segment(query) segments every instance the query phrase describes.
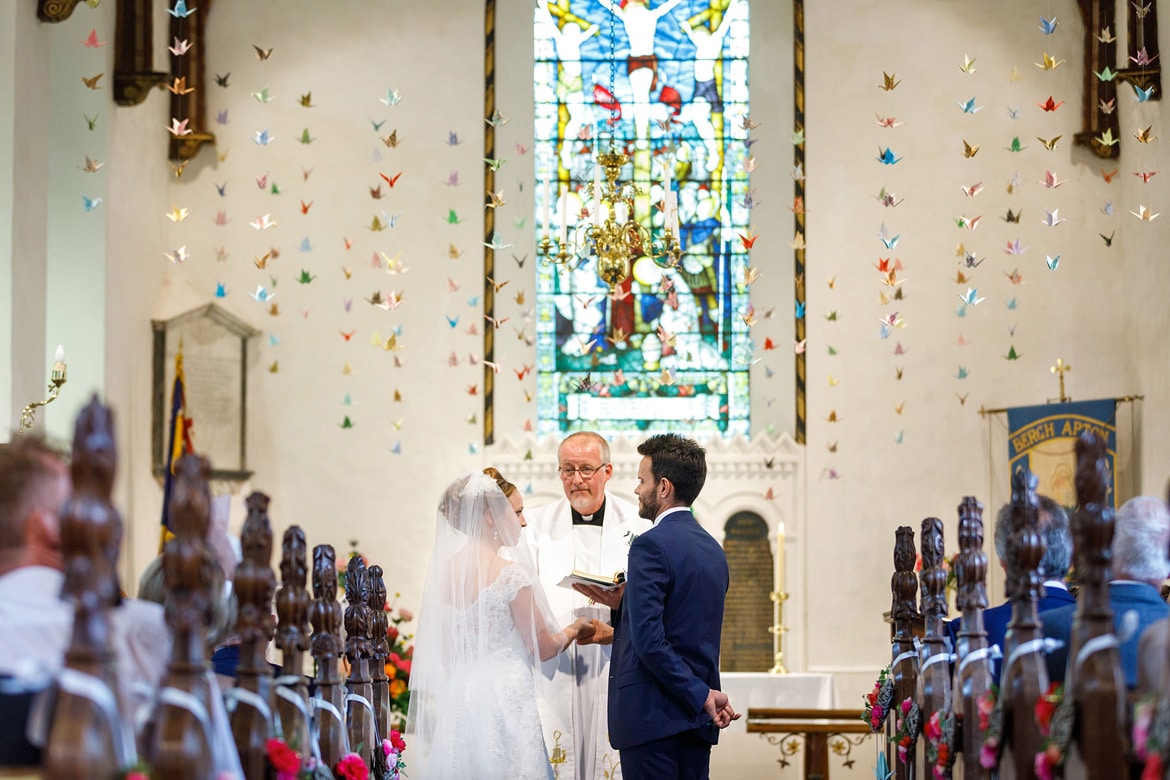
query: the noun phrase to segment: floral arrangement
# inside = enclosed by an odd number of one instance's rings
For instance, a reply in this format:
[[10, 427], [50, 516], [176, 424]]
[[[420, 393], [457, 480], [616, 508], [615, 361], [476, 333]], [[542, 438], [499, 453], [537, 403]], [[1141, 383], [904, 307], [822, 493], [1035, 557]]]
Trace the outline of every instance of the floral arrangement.
[[[369, 780], [372, 776], [370, 769], [359, 754], [351, 752], [342, 757], [331, 773], [313, 757], [303, 763], [300, 753], [279, 737], [267, 740], [266, 747], [269, 763], [274, 771], [276, 780], [319, 780], [323, 778], [337, 778], [341, 780]], [[385, 759], [385, 769], [373, 776], [378, 780], [400, 780], [406, 765], [402, 757], [407, 745], [398, 730], [392, 730], [389, 738], [382, 741], [383, 755]], [[131, 778], [126, 780], [147, 780], [147, 778]]]
[[999, 689], [994, 684], [990, 689], [982, 694], [977, 703], [977, 710], [979, 717], [979, 730], [985, 735], [980, 753], [979, 760], [981, 766], [986, 769], [994, 769], [998, 766], [1001, 746], [1004, 713], [1002, 704], [999, 698]]
[[1034, 716], [1044, 738], [1041, 750], [1035, 756], [1033, 770], [1039, 780], [1052, 780], [1053, 768], [1063, 763], [1064, 757], [1064, 748], [1054, 731], [1055, 716], [1060, 709], [1064, 698], [1064, 688], [1062, 683], [1051, 682], [1047, 691], [1038, 698], [1034, 706]]
[[874, 733], [881, 730], [889, 713], [890, 707], [893, 701], [893, 682], [890, 674], [891, 668], [888, 666], [881, 670], [872, 691], [863, 696], [864, 707], [861, 719], [866, 722]]
[[949, 712], [944, 715], [937, 710], [923, 726], [923, 734], [926, 739], [926, 760], [934, 780], [945, 780], [951, 777], [951, 772], [956, 756], [954, 749], [954, 714]]
[[1141, 699], [1135, 704], [1132, 737], [1134, 752], [1144, 763], [1140, 780], [1159, 780], [1163, 777], [1169, 745], [1163, 744], [1163, 740], [1170, 725], [1170, 707], [1167, 702], [1160, 701], [1155, 693]]
[[906, 697], [899, 706], [896, 715], [897, 728], [893, 738], [897, 748], [898, 758], [901, 763], [907, 763], [920, 730], [919, 718], [920, 714], [919, 709], [912, 697]]

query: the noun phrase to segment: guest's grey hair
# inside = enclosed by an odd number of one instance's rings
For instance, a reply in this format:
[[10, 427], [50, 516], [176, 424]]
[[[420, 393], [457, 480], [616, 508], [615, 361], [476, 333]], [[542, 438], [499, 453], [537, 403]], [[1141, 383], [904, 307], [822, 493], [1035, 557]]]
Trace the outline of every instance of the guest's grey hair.
[[1168, 555], [1168, 542], [1170, 538], [1170, 511], [1160, 498], [1148, 496], [1138, 496], [1127, 501], [1117, 512], [1112, 546], [1113, 562], [1113, 578], [1161, 583], [1170, 573], [1170, 559]]
[[[1071, 565], [1073, 547], [1068, 517], [1063, 507], [1050, 497], [1037, 495], [1039, 508], [1038, 519], [1038, 530], [1046, 544], [1045, 552], [1039, 564], [1039, 574], [1046, 579], [1064, 579]], [[994, 547], [997, 555], [1001, 561], [1007, 562], [1007, 546], [1011, 531], [1011, 503], [1001, 506], [996, 519], [994, 533]]]

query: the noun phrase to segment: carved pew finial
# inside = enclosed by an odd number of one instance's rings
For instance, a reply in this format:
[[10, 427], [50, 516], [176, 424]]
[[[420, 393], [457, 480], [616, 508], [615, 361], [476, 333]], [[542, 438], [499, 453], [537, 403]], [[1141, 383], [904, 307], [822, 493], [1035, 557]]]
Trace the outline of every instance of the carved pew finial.
[[991, 773], [980, 764], [980, 752], [984, 739], [984, 731], [980, 729], [979, 703], [992, 687], [991, 659], [984, 628], [982, 610], [989, 606], [985, 583], [988, 561], [983, 549], [984, 534], [982, 518], [983, 505], [972, 496], [963, 497], [958, 509], [959, 520], [958, 541], [960, 551], [955, 563], [957, 583], [956, 605], [961, 613], [957, 642], [953, 684], [954, 710], [957, 717], [956, 730], [961, 736], [964, 777], [976, 780], [989, 777]]
[[390, 649], [387, 636], [388, 618], [386, 611], [387, 595], [382, 566], [374, 565], [368, 568], [371, 586], [369, 594], [369, 604], [372, 616], [371, 627], [372, 645], [371, 675], [373, 682], [373, 701], [379, 735], [388, 735], [391, 719], [391, 699], [385, 665]]
[[311, 600], [307, 590], [307, 548], [304, 531], [298, 525], [287, 528], [282, 539], [281, 587], [276, 596], [277, 626], [274, 642], [283, 654], [282, 676], [277, 680], [276, 702], [285, 741], [300, 751], [303, 760], [307, 760], [311, 754], [308, 701], [308, 691], [303, 669], [304, 654], [309, 649], [310, 629], [308, 621]]
[[372, 612], [369, 606], [369, 575], [364, 562], [359, 555], [350, 556], [346, 573], [346, 596], [345, 625], [347, 634], [346, 653], [351, 669], [349, 677], [346, 715], [349, 742], [352, 750], [357, 751], [368, 766], [373, 766], [374, 746], [376, 739], [376, 717], [373, 707], [372, 688], [369, 665], [372, 654], [372, 644], [370, 637], [372, 626]]
[[273, 705], [272, 670], [265, 657], [265, 650], [273, 635], [275, 623], [272, 613], [272, 603], [276, 588], [276, 581], [271, 566], [273, 535], [268, 514], [269, 497], [262, 493], [254, 492], [245, 499], [248, 513], [241, 532], [242, 559], [232, 580], [238, 604], [236, 631], [240, 636], [240, 662], [237, 669], [237, 684], [228, 692], [232, 700], [231, 727], [246, 780], [264, 780], [267, 775], [266, 741], [273, 733], [272, 709]]
[[335, 551], [331, 545], [317, 545], [313, 551], [313, 568], [312, 579], [314, 600], [310, 608], [310, 621], [312, 625], [311, 652], [316, 662], [316, 693], [311, 702], [319, 736], [319, 748], [322, 760], [329, 767], [335, 766], [348, 751], [348, 745], [344, 712], [344, 697], [338, 663], [344, 649], [340, 639], [343, 617], [342, 609], [337, 600], [337, 575]]
[[1109, 477], [1105, 441], [1087, 431], [1076, 440], [1077, 469], [1075, 477], [1078, 505], [1070, 520], [1076, 555], [1076, 569], [1081, 587], [1071, 630], [1068, 663], [1065, 679], [1065, 698], [1071, 700], [1071, 708], [1064, 711], [1068, 720], [1066, 737], [1077, 733], [1076, 750], [1068, 758], [1074, 764], [1082, 763], [1089, 777], [1104, 777], [1125, 761], [1125, 686], [1117, 644], [1112, 638], [1114, 627], [1108, 587], [1111, 570], [1111, 549], [1114, 533], [1114, 512], [1107, 502]]
[[164, 581], [167, 590], [166, 615], [174, 634], [173, 654], [165, 676], [146, 757], [155, 774], [178, 780], [200, 780], [214, 775], [213, 748], [217, 747], [213, 734], [211, 697], [220, 693], [212, 691], [208, 671], [207, 629], [213, 618], [213, 601], [222, 590], [222, 573], [206, 541], [210, 515], [209, 462], [197, 455], [185, 455], [176, 462], [174, 486], [170, 506], [170, 517], [175, 538], [167, 543], [163, 556]]
[[1037, 529], [1039, 509], [1036, 494], [1037, 478], [1028, 469], [1020, 467], [1012, 476], [1011, 529], [1007, 545], [1007, 591], [1012, 604], [1012, 613], [1004, 643], [1000, 695], [1004, 712], [1003, 751], [1001, 766], [1010, 762], [1018, 777], [1031, 777], [1035, 756], [1042, 748], [1043, 736], [1034, 714], [1035, 704], [1048, 688], [1048, 676], [1044, 660], [1043, 640], [1040, 634], [1037, 606], [1042, 584], [1038, 568], [1047, 543]]
[[114, 693], [116, 689], [115, 662], [110, 633], [110, 610], [120, 602], [116, 565], [121, 536], [121, 519], [109, 500], [116, 463], [112, 415], [95, 397], [79, 416], [76, 424], [71, 467], [74, 493], [61, 514], [60, 533], [65, 572], [62, 598], [71, 603], [75, 609], [71, 641], [60, 681], [61, 688], [54, 710], [53, 723], [43, 760], [44, 777], [51, 779], [90, 776], [111, 776], [135, 763], [136, 757], [132, 733], [119, 714]]
[[918, 582], [914, 572], [915, 561], [914, 532], [910, 526], [899, 526], [895, 534], [894, 559], [895, 571], [891, 580], [893, 600], [891, 612], [894, 630], [890, 676], [894, 690], [894, 710], [886, 721], [887, 736], [892, 736], [898, 730], [904, 728], [903, 720], [908, 718], [912, 725], [907, 730], [911, 738], [906, 762], [896, 761], [892, 762], [898, 780], [905, 780], [913, 776], [914, 754], [914, 741], [918, 735], [916, 707], [911, 715], [903, 716], [900, 706], [908, 698], [913, 701], [916, 697], [919, 665], [917, 652], [914, 647], [914, 623], [919, 617], [916, 605]]

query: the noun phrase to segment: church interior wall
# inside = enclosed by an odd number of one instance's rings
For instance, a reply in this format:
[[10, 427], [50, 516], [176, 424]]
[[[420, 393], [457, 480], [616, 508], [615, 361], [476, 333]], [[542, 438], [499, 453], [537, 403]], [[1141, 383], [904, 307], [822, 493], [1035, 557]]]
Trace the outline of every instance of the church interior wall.
[[[233, 499], [233, 528], [244, 520], [243, 497], [252, 488], [271, 494], [274, 525], [301, 524], [311, 544], [330, 542], [344, 555], [352, 541], [388, 571], [388, 585], [408, 605], [419, 601], [437, 494], [457, 472], [490, 464], [497, 449], [483, 445], [483, 365], [468, 361], [483, 350], [482, 256], [484, 88], [482, 4], [470, 2], [380, 6], [288, 2], [277, 15], [263, 3], [218, 3], [208, 17], [208, 111], [228, 111], [214, 149], [205, 147], [178, 180], [166, 165], [168, 94], [159, 92], [132, 109], [102, 104], [105, 201], [95, 213], [82, 212], [80, 164], [91, 140], [82, 128], [47, 132], [49, 123], [80, 123], [81, 72], [112, 71], [112, 57], [75, 44], [93, 27], [113, 32], [113, 4], [78, 9], [64, 25], [46, 26], [4, 6], [0, 57], [14, 66], [0, 82], [0, 99], [13, 95], [18, 111], [0, 122], [0, 290], [13, 304], [0, 323], [0, 342], [12, 348], [0, 395], [14, 426], [21, 406], [40, 392], [55, 343], [70, 349], [71, 383], [41, 417], [52, 436], [68, 437], [73, 407], [100, 388], [117, 413], [122, 458], [117, 495], [129, 529], [124, 575], [131, 580], [156, 552], [161, 488], [150, 473], [150, 323], [213, 301], [262, 331], [249, 358], [249, 466], [256, 474]], [[1170, 459], [1159, 434], [1168, 428], [1166, 220], [1138, 221], [1129, 212], [1165, 204], [1165, 174], [1144, 184], [1129, 172], [1159, 167], [1162, 141], [1138, 145], [1132, 130], [1166, 127], [1163, 102], [1138, 103], [1120, 88], [1121, 160], [1105, 162], [1071, 140], [1080, 127], [1082, 26], [1074, 1], [1052, 2], [1059, 32], [1044, 37], [1033, 5], [999, 0], [979, 5], [915, 0], [806, 3], [807, 438], [798, 496], [803, 564], [789, 603], [806, 615], [803, 670], [834, 674], [838, 705], [851, 707], [885, 661], [893, 528], [938, 515], [954, 548], [955, 508], [964, 494], [983, 500], [988, 529], [1007, 482], [988, 450], [1003, 444], [1002, 420], [978, 410], [1039, 403], [1058, 395], [1050, 367], [1059, 356], [1070, 366], [1069, 393], [1077, 400], [1142, 393], [1128, 478], [1135, 492], [1164, 494]], [[753, 61], [753, 117], [758, 119], [759, 244], [752, 257], [764, 272], [752, 300], [778, 314], [762, 326], [780, 346], [753, 369], [753, 432], [758, 437], [793, 432], [790, 92], [789, 3], [753, 3]], [[534, 292], [533, 165], [516, 147], [531, 144], [530, 40], [523, 25], [527, 3], [501, 0], [496, 95], [509, 124], [497, 129], [497, 185], [509, 203], [494, 214], [499, 235], [516, 246], [497, 253], [497, 316], [512, 318], [496, 332], [495, 433], [498, 442], [525, 437], [536, 408], [524, 398], [536, 382], [514, 376], [536, 353], [517, 334]], [[882, 305], [877, 260], [900, 257], [903, 300]], [[377, 310], [362, 299], [393, 288], [405, 297], [397, 310]], [[248, 296], [274, 277], [278, 317]], [[410, 267], [396, 276], [371, 266], [380, 251]], [[905, 324], [881, 340], [879, 319], [896, 310]], [[377, 202], [367, 191], [400, 170], [403, 178]], [[970, 270], [953, 253], [959, 242], [985, 260]], [[400, 221], [381, 233], [365, 229], [382, 210]], [[1034, 67], [1044, 51], [1068, 61], [1052, 72]], [[401, 325], [400, 352], [373, 347]], [[968, 285], [986, 300], [956, 315]], [[884, 209], [874, 197], [883, 186], [905, 201]], [[188, 220], [173, 224], [163, 217], [174, 205], [190, 208]], [[874, 158], [887, 145], [904, 159], [887, 167]], [[888, 252], [877, 237], [883, 222], [900, 243]], [[192, 259], [174, 266], [163, 255], [185, 245]], [[257, 232], [248, 223], [267, 212], [279, 225]], [[893, 92], [877, 89], [884, 70], [902, 80]], [[1066, 105], [1048, 114], [1035, 106], [1051, 94]], [[1038, 183], [1048, 169], [1067, 182], [1056, 190]], [[1040, 218], [1056, 207], [1067, 221], [1051, 229]], [[281, 254], [263, 271], [252, 262], [274, 247]], [[973, 96], [985, 108], [972, 116], [955, 105]], [[1029, 251], [1011, 257], [1002, 248], [1017, 236]], [[960, 215], [983, 217], [974, 231], [955, 226]], [[249, 138], [264, 128], [277, 138], [264, 148]], [[875, 113], [906, 122], [894, 129], [877, 127]], [[985, 190], [973, 200], [959, 190], [980, 180]], [[401, 145], [389, 149], [378, 138], [394, 128]], [[387, 88], [401, 91], [401, 104], [384, 106]], [[962, 157], [964, 139], [982, 147], [974, 158]], [[1015, 135], [1027, 148], [1017, 155], [1004, 150]], [[255, 58], [253, 45], [274, 48], [267, 62]], [[974, 74], [959, 70], [965, 53], [977, 61]], [[250, 95], [266, 86], [274, 100], [263, 104]], [[633, 484], [615, 479], [611, 487], [632, 497]], [[41, 101], [50, 84], [70, 94]], [[1019, 225], [1004, 222], [1006, 210], [1023, 212]], [[1005, 189], [1017, 170], [1022, 181], [1015, 195]], [[1048, 270], [1044, 256], [1060, 253], [1058, 269]], [[1061, 136], [1052, 152], [1036, 139]], [[228, 89], [209, 77], [229, 72]], [[1121, 168], [1111, 185], [1100, 173]]]

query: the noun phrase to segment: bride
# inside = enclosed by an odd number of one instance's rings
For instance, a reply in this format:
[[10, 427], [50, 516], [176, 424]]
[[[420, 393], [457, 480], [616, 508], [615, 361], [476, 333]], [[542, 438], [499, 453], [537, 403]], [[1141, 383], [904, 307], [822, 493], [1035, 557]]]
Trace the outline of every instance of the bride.
[[537, 712], [533, 674], [537, 659], [548, 660], [575, 640], [588, 638], [593, 629], [584, 618], [558, 630], [536, 575], [533, 560], [520, 531], [524, 523], [493, 478], [481, 473], [463, 474], [447, 487], [439, 503], [433, 557], [423, 593], [416, 639], [407, 730], [414, 735], [411, 775], [416, 780], [475, 780], [491, 778], [549, 778], [553, 776]]

